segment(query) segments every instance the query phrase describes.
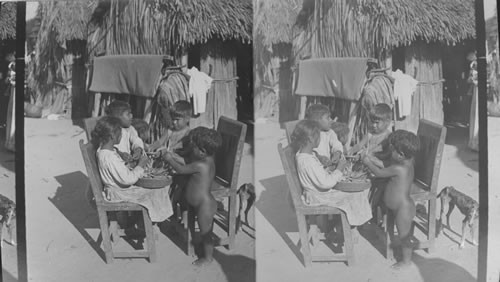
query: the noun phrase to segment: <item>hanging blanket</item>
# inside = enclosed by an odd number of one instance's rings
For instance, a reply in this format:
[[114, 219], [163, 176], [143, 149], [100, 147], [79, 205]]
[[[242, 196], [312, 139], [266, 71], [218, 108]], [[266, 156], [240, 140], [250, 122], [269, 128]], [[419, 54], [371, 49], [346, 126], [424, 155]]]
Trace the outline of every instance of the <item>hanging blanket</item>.
[[297, 89], [295, 93], [299, 95], [320, 96], [332, 97], [355, 101], [359, 100], [362, 88], [366, 78], [367, 62], [368, 58], [320, 58], [301, 61], [299, 65], [299, 73]]
[[135, 95], [145, 97], [153, 97], [156, 92], [156, 87], [161, 74], [161, 70], [163, 65], [163, 56], [159, 55], [114, 55], [110, 56], [96, 57], [94, 60], [92, 80], [91, 85], [89, 90], [95, 92], [126, 94]]

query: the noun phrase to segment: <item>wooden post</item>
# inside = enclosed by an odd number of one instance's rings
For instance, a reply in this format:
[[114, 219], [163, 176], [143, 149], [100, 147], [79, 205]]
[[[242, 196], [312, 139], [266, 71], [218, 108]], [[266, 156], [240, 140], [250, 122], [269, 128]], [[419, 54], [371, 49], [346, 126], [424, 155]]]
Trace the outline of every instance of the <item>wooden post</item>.
[[301, 120], [305, 118], [305, 114], [307, 103], [307, 96], [300, 96], [300, 103], [299, 118], [297, 119]]

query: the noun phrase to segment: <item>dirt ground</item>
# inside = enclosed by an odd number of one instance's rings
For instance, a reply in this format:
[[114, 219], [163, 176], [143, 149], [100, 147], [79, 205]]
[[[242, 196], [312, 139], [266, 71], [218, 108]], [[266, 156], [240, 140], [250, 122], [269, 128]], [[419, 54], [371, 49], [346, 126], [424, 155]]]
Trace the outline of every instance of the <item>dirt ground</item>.
[[[287, 185], [277, 148], [278, 143], [287, 143], [284, 131], [275, 123], [256, 124], [255, 163], [256, 185], [258, 197], [256, 217], [258, 243], [256, 248], [257, 266], [257, 282], [278, 281], [372, 281], [389, 281], [462, 282], [471, 282], [477, 280], [477, 267], [478, 249], [470, 243], [470, 235], [466, 236], [468, 240], [464, 249], [459, 249], [458, 244], [463, 216], [455, 209], [451, 217], [452, 230], [444, 229], [444, 234], [437, 238], [435, 252], [431, 254], [421, 250], [414, 253], [414, 267], [400, 272], [391, 271], [390, 266], [395, 262], [386, 260], [381, 249], [382, 245], [370, 228], [362, 231], [358, 242], [355, 246], [356, 266], [348, 268], [343, 262], [321, 263], [314, 263], [311, 268], [305, 269], [302, 263], [302, 257], [296, 246], [299, 240], [296, 217], [288, 193]], [[451, 185], [475, 199], [478, 200], [478, 154], [466, 148], [468, 131], [463, 128], [449, 128], [440, 175], [438, 189]], [[438, 213], [441, 206], [438, 202]]]
[[[3, 127], [0, 131], [0, 193], [15, 202], [15, 154], [5, 149], [4, 145], [5, 137], [5, 130]], [[17, 266], [17, 251], [16, 247], [4, 242], [4, 247], [1, 251], [2, 261], [2, 269], [3, 281], [8, 282], [17, 281], [17, 275], [18, 271]], [[4, 238], [9, 239], [5, 228], [3, 229]], [[16, 231], [14, 228], [13, 235], [14, 237]]]
[[[99, 232], [97, 212], [88, 206], [84, 195], [88, 182], [84, 165], [78, 145], [79, 139], [86, 139], [83, 129], [73, 124], [72, 120], [59, 120], [55, 121], [31, 119], [25, 119], [26, 169], [26, 197], [27, 243], [28, 277], [30, 281], [214, 281], [255, 281], [254, 230], [244, 226], [243, 231], [237, 234], [236, 248], [229, 253], [224, 247], [217, 247], [215, 251], [215, 263], [207, 267], [199, 269], [192, 267], [191, 262], [195, 259], [186, 255], [183, 248], [179, 247], [180, 242], [176, 236], [159, 230], [155, 225], [155, 232], [158, 236], [156, 247], [158, 259], [157, 263], [150, 263], [144, 259], [116, 259], [113, 264], [107, 265], [103, 259], [103, 253], [96, 242]], [[241, 169], [239, 183], [253, 182], [253, 155], [246, 145]], [[251, 226], [253, 226], [253, 209], [250, 214]], [[222, 235], [221, 230], [217, 228], [214, 232], [218, 235]]]
[[500, 253], [497, 251], [500, 250], [500, 240], [497, 239], [500, 237], [500, 190], [498, 186], [500, 182], [500, 174], [497, 172], [500, 171], [500, 151], [498, 147], [500, 143], [500, 118], [496, 117], [488, 117], [488, 163], [489, 186], [488, 225], [488, 254], [487, 277], [487, 282], [495, 282], [500, 281]]

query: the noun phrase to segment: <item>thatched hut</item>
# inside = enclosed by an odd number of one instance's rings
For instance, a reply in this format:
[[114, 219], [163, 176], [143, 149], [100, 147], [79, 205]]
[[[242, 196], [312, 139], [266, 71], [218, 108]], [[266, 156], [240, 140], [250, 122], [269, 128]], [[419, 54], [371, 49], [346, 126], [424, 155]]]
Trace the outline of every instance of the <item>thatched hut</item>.
[[[208, 93], [207, 112], [194, 119], [193, 125], [214, 126], [221, 114], [235, 118], [251, 120], [253, 112], [252, 101], [253, 96], [252, 77], [251, 37], [252, 31], [252, 3], [248, 0], [233, 1], [229, 0], [215, 2], [194, 0], [190, 1], [136, 0], [121, 1], [116, 0], [75, 2], [67, 3], [48, 1], [41, 4], [39, 13], [43, 15], [35, 50], [38, 64], [33, 73], [33, 87], [42, 89], [40, 82], [53, 81], [63, 67], [61, 63], [65, 54], [72, 54], [71, 62], [72, 82], [73, 118], [99, 114], [102, 103], [94, 100], [109, 99], [110, 93], [87, 93], [86, 89], [89, 85], [89, 81], [85, 81], [86, 74], [92, 74], [93, 57], [105, 55], [163, 55], [174, 58], [176, 64], [189, 68], [194, 66], [216, 79]], [[145, 109], [149, 101], [142, 101], [139, 97], [119, 95], [115, 98], [130, 100], [136, 116], [143, 117]], [[44, 84], [50, 89], [55, 86], [51, 85]]]
[[7, 76], [9, 63], [6, 59], [7, 55], [14, 52], [16, 47], [16, 16], [17, 10], [16, 3], [12, 2], [0, 2], [0, 124], [6, 124], [7, 120], [7, 114], [9, 99], [9, 95], [4, 95], [5, 91], [7, 91], [9, 87], [5, 80]]
[[97, 54], [111, 55], [146, 54], [171, 55], [177, 64], [188, 68], [194, 67], [214, 78], [214, 82], [208, 94], [207, 103], [207, 111], [192, 121], [193, 126], [201, 125], [211, 127], [216, 125], [219, 116], [224, 115], [234, 118], [251, 120], [253, 115], [252, 64], [251, 53], [252, 49], [251, 42], [253, 12], [251, 0], [197, 1], [153, 1], [141, 0], [119, 1], [113, 0], [108, 2], [101, 2], [93, 13], [91, 23], [96, 25], [96, 29], [90, 33], [88, 45], [91, 57]]
[[[386, 67], [393, 70], [399, 69], [412, 76], [420, 82], [416, 92], [413, 97], [413, 106], [411, 115], [402, 120], [397, 120], [397, 127], [415, 131], [420, 117], [442, 124], [444, 119], [443, 106], [443, 90], [446, 96], [457, 96], [456, 91], [464, 91], [462, 80], [467, 78], [468, 65], [465, 59], [467, 53], [474, 49], [475, 25], [474, 0], [444, 0], [436, 1], [428, 0], [418, 1], [400, 0], [380, 1], [376, 0], [338, 1], [316, 0], [304, 0], [300, 11], [297, 15], [288, 43], [293, 45], [293, 57], [297, 58], [310, 57], [314, 58], [331, 57], [365, 57], [378, 59], [382, 68]], [[275, 34], [256, 31], [267, 38]], [[342, 102], [331, 98], [330, 104], [337, 102], [337, 109]], [[272, 29], [273, 21], [262, 25]], [[263, 41], [276, 43], [271, 37]], [[338, 116], [342, 120], [348, 117]], [[308, 103], [315, 99], [309, 98]], [[281, 41], [281, 37], [276, 37]]]

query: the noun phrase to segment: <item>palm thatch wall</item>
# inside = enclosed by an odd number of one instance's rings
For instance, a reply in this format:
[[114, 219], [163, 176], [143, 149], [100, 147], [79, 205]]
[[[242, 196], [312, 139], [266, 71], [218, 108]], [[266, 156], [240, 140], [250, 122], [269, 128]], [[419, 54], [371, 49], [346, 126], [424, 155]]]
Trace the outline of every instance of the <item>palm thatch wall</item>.
[[[35, 53], [35, 57], [29, 67], [28, 80], [28, 86], [33, 94], [34, 101], [38, 104], [50, 107], [55, 104], [67, 103], [71, 103], [71, 93], [70, 88], [72, 76], [73, 58], [84, 55], [85, 51], [85, 42], [87, 35], [87, 24], [96, 2], [94, 1], [83, 2], [77, 1], [62, 2], [54, 1], [44, 1], [39, 3], [37, 14], [33, 22], [33, 28], [30, 32], [28, 39], [36, 36], [34, 49]], [[83, 52], [81, 47], [83, 44]]]
[[[293, 119], [296, 114], [298, 104], [296, 98], [291, 94], [293, 89], [293, 79], [290, 67], [294, 64], [294, 59], [292, 55], [292, 42], [294, 38], [295, 25], [296, 19], [302, 7], [302, 0], [254, 0], [255, 17], [254, 18], [254, 47], [255, 69], [256, 73], [254, 87], [256, 93], [254, 101], [255, 115], [256, 119], [264, 118], [279, 119], [280, 121]], [[280, 108], [288, 110], [279, 112]]]
[[[475, 38], [475, 16], [473, 0], [423, 0], [419, 1], [403, 0], [340, 0], [336, 1], [322, 0], [303, 0], [301, 8], [293, 21], [289, 19], [290, 12], [276, 11], [262, 11], [262, 13], [273, 13], [273, 15], [264, 15], [255, 17], [264, 19], [258, 24], [256, 33], [262, 36], [262, 44], [269, 47], [279, 42], [293, 44], [292, 58], [296, 59], [312, 57], [372, 57], [380, 60], [382, 67], [393, 67], [392, 53], [394, 51], [402, 52], [402, 61], [395, 63], [408, 68], [418, 67], [417, 79], [421, 79], [428, 83], [442, 80], [441, 58], [425, 57], [440, 50], [440, 46], [453, 46]], [[431, 103], [440, 103], [442, 96], [442, 83], [433, 90], [438, 97]], [[435, 122], [442, 122], [442, 114], [438, 114], [435, 118]], [[292, 5], [287, 5], [288, 11], [294, 11]], [[294, 21], [294, 23], [289, 29], [287, 23]], [[404, 128], [413, 127], [405, 123]], [[424, 75], [428, 71], [432, 76]], [[282, 32], [270, 32], [274, 30]]]
[[[39, 10], [41, 16], [40, 31], [37, 37], [35, 62], [30, 85], [43, 96], [54, 88], [54, 82], [64, 54], [70, 53], [76, 56], [73, 68], [73, 76], [85, 76], [85, 64], [91, 64], [92, 58], [97, 55], [130, 54], [153, 54], [172, 55], [177, 58], [184, 57], [191, 46], [198, 44], [206, 44], [211, 38], [224, 42], [233, 40], [247, 43], [251, 42], [253, 12], [251, 0], [233, 0], [210, 1], [194, 0], [178, 1], [156, 0], [93, 0], [65, 2], [49, 1], [41, 3]], [[80, 104], [93, 104], [93, 101], [86, 101], [85, 82], [80, 86], [81, 79], [77, 84], [73, 83], [73, 100], [78, 100]], [[79, 109], [83, 114], [89, 114], [88, 109]], [[67, 44], [76, 41], [81, 44]]]
[[0, 2], [0, 40], [10, 39], [14, 39], [16, 34], [16, 16], [17, 10], [15, 2]]

